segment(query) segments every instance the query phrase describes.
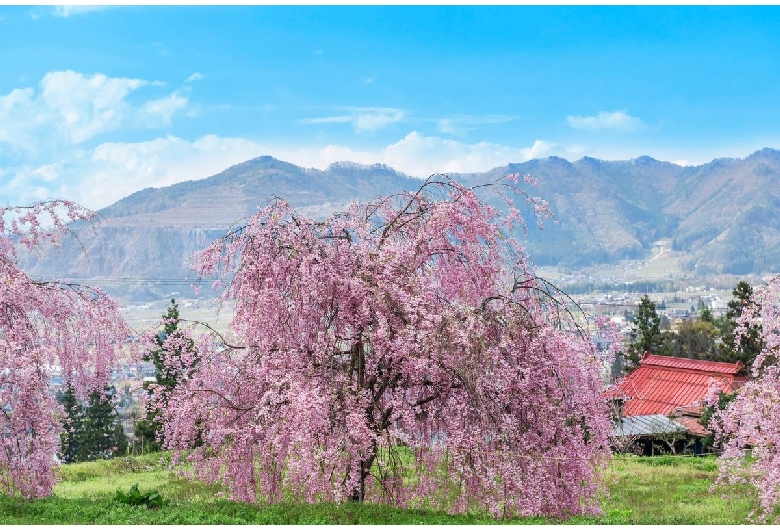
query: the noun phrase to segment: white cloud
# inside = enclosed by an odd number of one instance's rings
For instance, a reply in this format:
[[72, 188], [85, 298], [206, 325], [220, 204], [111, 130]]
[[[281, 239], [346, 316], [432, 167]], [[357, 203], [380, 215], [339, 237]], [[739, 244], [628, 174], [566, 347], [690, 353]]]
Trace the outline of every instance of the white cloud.
[[82, 164], [85, 169], [84, 176], [79, 180], [76, 192], [81, 203], [94, 208], [106, 206], [134, 192], [147, 187], [160, 187], [186, 180], [200, 179], [217, 173], [232, 165], [264, 154], [256, 143], [239, 138], [221, 138], [211, 135], [193, 141], [189, 141], [173, 136], [137, 143], [106, 143], [96, 147], [91, 158]]
[[306, 119], [300, 120], [304, 123], [316, 124], [327, 123], [350, 123], [355, 119], [351, 116], [347, 115], [340, 116], [332, 116], [317, 118]]
[[54, 6], [54, 16], [65, 17], [65, 18], [76, 15], [82, 15], [97, 11], [101, 11], [109, 8], [112, 6], [86, 5], [64, 5], [60, 6]]
[[[463, 172], [482, 171], [511, 162], [521, 162], [535, 157], [564, 153], [559, 146], [540, 140], [529, 146], [509, 146], [486, 142], [471, 143], [413, 132], [388, 145], [357, 149], [341, 145], [273, 145], [240, 138], [228, 138], [209, 135], [193, 140], [167, 136], [141, 142], [115, 142], [105, 133], [135, 127], [161, 127], [170, 124], [172, 120], [193, 110], [186, 96], [175, 92], [160, 97], [160, 88], [145, 80], [64, 71], [47, 73], [36, 88], [18, 88], [0, 97], [0, 187], [11, 204], [25, 204], [45, 197], [64, 197], [96, 209], [104, 207], [144, 187], [168, 185], [180, 181], [208, 177], [230, 166], [257, 156], [269, 155], [301, 166], [323, 168], [334, 162], [347, 160], [364, 164], [383, 163], [407, 174], [422, 177], [438, 172]], [[311, 119], [309, 123], [346, 123], [359, 132], [376, 130], [413, 119], [403, 109], [379, 107], [340, 107], [334, 115]], [[459, 116], [450, 118], [455, 125], [489, 119]], [[140, 98], [146, 91], [158, 93], [152, 97]]]
[[438, 128], [441, 133], [453, 135], [460, 133], [460, 130], [452, 119], [440, 119], [438, 123]]
[[141, 122], [153, 126], [170, 124], [172, 118], [175, 112], [185, 108], [188, 103], [188, 99], [175, 93], [168, 97], [147, 102], [142, 105], [139, 111]]
[[32, 88], [14, 89], [6, 96], [0, 96], [0, 140], [15, 147], [35, 151], [53, 144], [79, 144], [101, 133], [117, 128], [123, 123], [131, 109], [125, 100], [126, 94], [145, 85], [146, 81], [124, 78], [110, 78], [102, 74], [87, 76], [72, 71], [48, 72], [40, 82], [38, 93]]
[[118, 128], [131, 108], [124, 99], [128, 93], [147, 84], [147, 82], [139, 79], [121, 78], [110, 78], [103, 74], [96, 74], [90, 77], [70, 70], [66, 71], [46, 73], [40, 84], [42, 91], [41, 96], [45, 109], [59, 116], [58, 124], [66, 129], [70, 135], [72, 143], [78, 144], [100, 133]]
[[227, 138], [208, 135], [193, 141], [171, 136], [144, 142], [130, 143], [109, 142], [75, 153], [67, 162], [50, 164], [16, 173], [12, 188], [16, 194], [25, 194], [20, 203], [46, 197], [66, 197], [93, 209], [99, 209], [145, 187], [160, 187], [186, 180], [196, 180], [216, 174], [230, 166], [261, 155], [268, 155], [305, 167], [325, 168], [333, 162], [351, 161], [363, 164], [383, 163], [412, 176], [426, 177], [434, 173], [479, 172], [507, 164], [555, 154], [565, 155], [566, 151], [552, 143], [539, 140], [529, 147], [515, 147], [485, 142], [469, 143], [412, 132], [395, 143], [373, 149], [359, 150], [340, 145], [309, 146], [305, 147], [268, 145], [240, 138]]
[[60, 170], [57, 164], [50, 164], [41, 166], [34, 170], [34, 173], [46, 182], [53, 182], [58, 178]]
[[30, 88], [24, 89], [14, 89], [6, 96], [0, 96], [0, 143], [7, 143], [12, 145], [31, 144], [30, 131], [44, 122], [33, 107], [32, 102], [34, 94], [34, 90]]
[[444, 134], [459, 136], [464, 135], [466, 131], [474, 129], [482, 125], [487, 125], [503, 123], [512, 121], [517, 118], [512, 116], [500, 115], [460, 115], [456, 116], [439, 119], [437, 125], [440, 132]]
[[365, 109], [358, 113], [354, 122], [354, 126], [357, 131], [364, 131], [381, 129], [391, 124], [402, 122], [405, 116], [404, 111], [397, 109]]
[[359, 133], [369, 131], [378, 130], [393, 124], [402, 122], [406, 119], [407, 115], [403, 109], [377, 107], [348, 107], [338, 109], [348, 112], [345, 114], [300, 120], [304, 123], [318, 124], [329, 123], [351, 123], [355, 131]]
[[620, 132], [630, 132], [646, 127], [641, 119], [629, 115], [626, 109], [612, 112], [601, 111], [596, 116], [567, 116], [567, 121], [572, 128], [586, 130], [594, 132], [609, 130]]
[[198, 72], [196, 72], [192, 74], [186, 79], [186, 82], [191, 82], [201, 80], [205, 78], [206, 77], [205, 75]]
[[62, 165], [57, 163], [53, 163], [35, 167], [22, 166], [6, 172], [9, 178], [2, 178], [6, 194], [10, 197], [19, 197], [11, 204], [28, 204], [34, 201], [55, 197], [51, 192], [55, 189], [65, 191], [60, 183], [56, 182], [61, 173]]
[[147, 86], [159, 86], [159, 82], [150, 82], [139, 79], [111, 77], [99, 73], [89, 76], [69, 70], [46, 73], [41, 80], [37, 91], [31, 87], [12, 90], [9, 94], [0, 97], [0, 148], [4, 142], [14, 148], [36, 153], [58, 147], [79, 145], [102, 134], [125, 127], [154, 127], [168, 125], [174, 113], [186, 107], [189, 100], [175, 92], [166, 97], [148, 101], [137, 106], [130, 103], [127, 98], [130, 93]]
[[473, 172], [485, 171], [512, 162], [523, 162], [531, 159], [545, 156], [560, 151], [555, 144], [541, 140], [536, 140], [531, 147], [512, 147], [486, 142], [480, 142], [471, 144], [444, 138], [425, 136], [415, 131], [409, 134], [398, 142], [385, 148], [382, 162], [412, 175], [425, 176], [440, 172], [446, 173]]
[[[15, 204], [25, 204], [45, 197], [61, 197], [90, 200], [90, 192], [81, 186], [82, 181], [87, 183], [104, 162], [93, 158], [94, 147], [106, 133], [131, 128], [150, 128], [167, 126], [178, 112], [186, 112], [189, 99], [175, 92], [167, 96], [134, 103], [129, 100], [128, 95], [144, 87], [159, 91], [155, 84], [141, 79], [110, 77], [103, 74], [86, 75], [72, 71], [47, 72], [36, 87], [17, 88], [0, 97], [0, 186], [7, 200]], [[109, 180], [107, 186], [125, 190], [125, 183], [120, 180]], [[124, 171], [121, 178], [133, 178], [133, 173]], [[108, 191], [106, 199], [115, 199], [115, 195]], [[89, 206], [104, 206], [98, 202], [88, 202]], [[171, 167], [176, 164], [169, 163], [164, 167]]]

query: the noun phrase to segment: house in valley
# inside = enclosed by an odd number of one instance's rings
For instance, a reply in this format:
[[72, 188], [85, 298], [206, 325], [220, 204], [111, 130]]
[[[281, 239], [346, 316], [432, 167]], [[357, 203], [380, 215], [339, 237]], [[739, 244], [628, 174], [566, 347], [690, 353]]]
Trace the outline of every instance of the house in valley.
[[738, 389], [748, 380], [744, 364], [707, 361], [653, 355], [646, 352], [640, 362], [639, 367], [629, 374], [611, 390], [610, 396], [615, 406], [615, 439], [622, 445], [641, 449], [644, 454], [654, 454], [658, 446], [675, 452], [693, 444], [695, 454], [701, 452], [701, 441], [708, 433], [699, 422], [703, 408], [703, 402], [711, 386], [716, 382], [721, 384], [724, 392], [729, 393]]

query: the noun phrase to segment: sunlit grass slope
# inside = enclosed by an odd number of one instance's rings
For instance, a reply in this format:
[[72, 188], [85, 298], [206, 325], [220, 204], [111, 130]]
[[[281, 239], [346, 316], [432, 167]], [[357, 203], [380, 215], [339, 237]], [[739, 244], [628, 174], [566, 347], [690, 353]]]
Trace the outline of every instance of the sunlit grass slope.
[[[0, 524], [480, 524], [497, 522], [482, 514], [455, 516], [433, 511], [396, 509], [374, 504], [301, 504], [291, 503], [260, 507], [223, 500], [218, 487], [184, 479], [167, 470], [168, 457], [164, 453], [138, 457], [63, 466], [60, 472], [62, 480], [52, 498], [29, 501], [0, 497]], [[709, 491], [717, 472], [717, 461], [712, 458], [638, 458], [616, 457], [607, 471], [606, 479], [610, 494], [602, 503], [604, 515], [597, 517], [576, 517], [564, 522], [579, 524], [735, 524], [744, 523], [753, 503], [753, 495], [747, 486]], [[117, 488], [127, 491], [136, 482], [142, 492], [156, 488], [169, 503], [160, 509], [126, 505], [113, 500]], [[511, 524], [539, 524], [560, 522], [536, 518], [502, 521]]]

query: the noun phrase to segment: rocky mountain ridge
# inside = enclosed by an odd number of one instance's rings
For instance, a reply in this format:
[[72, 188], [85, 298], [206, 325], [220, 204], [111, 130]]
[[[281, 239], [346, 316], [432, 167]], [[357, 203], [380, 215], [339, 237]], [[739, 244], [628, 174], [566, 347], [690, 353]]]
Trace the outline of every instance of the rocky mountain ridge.
[[[549, 201], [558, 223], [548, 222], [540, 232], [531, 221], [524, 241], [533, 260], [540, 265], [563, 265], [569, 268], [647, 257], [658, 239], [671, 239], [674, 249], [685, 253], [684, 267], [695, 272], [742, 274], [780, 271], [780, 151], [766, 148], [741, 159], [722, 158], [703, 165], [685, 167], [644, 156], [629, 161], [605, 161], [587, 157], [571, 162], [557, 156], [499, 167], [483, 173], [451, 174], [454, 179], [467, 185], [483, 184], [508, 173], [531, 174], [540, 184], [528, 191]], [[336, 163], [323, 170], [304, 168], [265, 156], [246, 161], [209, 178], [141, 190], [100, 211], [103, 220], [97, 227], [73, 226], [80, 243], [74, 237], [64, 243], [62, 252], [30, 256], [25, 268], [36, 277], [107, 278], [114, 293], [139, 298], [159, 296], [177, 282], [187, 283], [187, 258], [223, 233], [234, 222], [253, 213], [261, 203], [273, 197], [283, 197], [304, 215], [320, 219], [354, 201], [366, 201], [381, 195], [418, 188], [422, 181], [380, 164], [366, 166], [349, 162]]]

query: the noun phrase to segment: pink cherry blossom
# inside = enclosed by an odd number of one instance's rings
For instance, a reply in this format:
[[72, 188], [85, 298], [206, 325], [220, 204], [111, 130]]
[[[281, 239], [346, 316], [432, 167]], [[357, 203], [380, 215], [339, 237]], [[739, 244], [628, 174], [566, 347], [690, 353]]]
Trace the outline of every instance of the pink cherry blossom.
[[[164, 408], [166, 442], [176, 460], [192, 462], [192, 475], [207, 481], [223, 481], [233, 499], [266, 503], [291, 498], [307, 501], [366, 500], [404, 506], [434, 506], [454, 511], [486, 510], [497, 516], [540, 514], [554, 516], [598, 512], [602, 469], [608, 457], [610, 425], [600, 375], [601, 364], [587, 336], [549, 284], [536, 277], [521, 246], [504, 232], [506, 219], [475, 191], [436, 175], [418, 191], [382, 198], [319, 222], [300, 216], [284, 200], [276, 200], [196, 256], [195, 268], [201, 279], [212, 278], [223, 299], [234, 301], [234, 316], [225, 335], [184, 330], [177, 341], [192, 336], [197, 354], [175, 358], [183, 376]], [[519, 190], [511, 180], [494, 184], [506, 200]], [[542, 216], [547, 204], [531, 198]], [[511, 210], [509, 223], [520, 221], [516, 210]], [[183, 343], [164, 346], [174, 352]]]
[[117, 356], [117, 348], [130, 333], [114, 302], [100, 290], [59, 281], [43, 282], [32, 279], [19, 268], [17, 253], [17, 244], [32, 250], [44, 244], [58, 245], [69, 221], [89, 221], [95, 214], [67, 201], [57, 200], [37, 203], [28, 207], [0, 207], [0, 494], [40, 497], [52, 494], [62, 414], [49, 385], [53, 368], [60, 367], [64, 379], [72, 382], [79, 396], [83, 398], [93, 389], [103, 389]]
[[[780, 349], [780, 281], [776, 278], [763, 288], [756, 290], [750, 302], [743, 311], [736, 332], [738, 341], [740, 333], [745, 333], [749, 323], [759, 323], [762, 328], [763, 349], [753, 362], [751, 379], [738, 393], [737, 397], [720, 413], [714, 415], [714, 428], [717, 439], [724, 444], [720, 464], [719, 484], [739, 483], [751, 483], [758, 493], [759, 507], [750, 515], [753, 520], [766, 521], [780, 504], [780, 426], [780, 367], [777, 362]], [[717, 395], [714, 391], [710, 397], [711, 404], [717, 402]], [[752, 452], [753, 462], [744, 458], [748, 451]]]

